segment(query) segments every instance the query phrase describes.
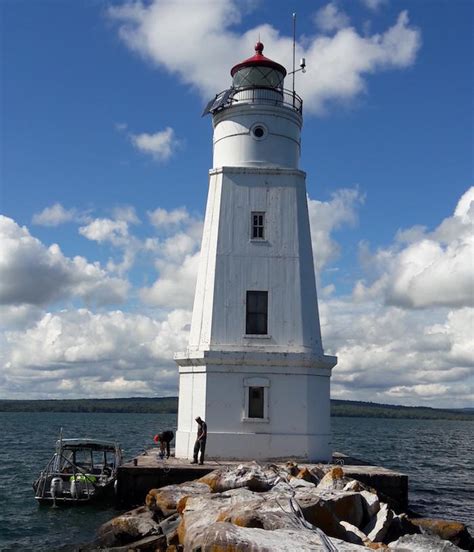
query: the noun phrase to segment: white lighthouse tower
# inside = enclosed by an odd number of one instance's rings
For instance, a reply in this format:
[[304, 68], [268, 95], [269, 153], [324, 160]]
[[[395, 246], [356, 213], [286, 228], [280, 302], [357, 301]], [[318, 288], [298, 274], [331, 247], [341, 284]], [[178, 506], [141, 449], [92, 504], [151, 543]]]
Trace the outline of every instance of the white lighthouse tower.
[[286, 68], [262, 55], [264, 45], [258, 42], [255, 55], [232, 68], [232, 87], [217, 96], [205, 109], [213, 116], [213, 167], [210, 171], [208, 196], [189, 344], [186, 351], [175, 355], [179, 370], [179, 403], [176, 457], [191, 458], [197, 429], [195, 419], [198, 415], [208, 423], [207, 457], [216, 459], [267, 460], [273, 459], [329, 460], [332, 455], [330, 425], [330, 376], [337, 357], [324, 355], [322, 347], [304, 174], [298, 167], [301, 146], [302, 100], [294, 92], [283, 89]]

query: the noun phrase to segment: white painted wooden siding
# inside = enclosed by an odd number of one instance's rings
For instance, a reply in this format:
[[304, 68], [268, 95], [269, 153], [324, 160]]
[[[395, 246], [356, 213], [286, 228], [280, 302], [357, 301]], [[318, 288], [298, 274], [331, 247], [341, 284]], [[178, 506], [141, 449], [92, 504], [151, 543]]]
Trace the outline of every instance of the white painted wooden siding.
[[[305, 173], [286, 169], [225, 168], [211, 171], [208, 208], [204, 231], [202, 255], [191, 328], [190, 349], [214, 349], [237, 350], [243, 347], [296, 352], [322, 352], [321, 339], [305, 186]], [[269, 292], [268, 337], [245, 338], [245, 303], [247, 290], [265, 290]], [[250, 219], [252, 211], [265, 211], [265, 241], [250, 240]]]

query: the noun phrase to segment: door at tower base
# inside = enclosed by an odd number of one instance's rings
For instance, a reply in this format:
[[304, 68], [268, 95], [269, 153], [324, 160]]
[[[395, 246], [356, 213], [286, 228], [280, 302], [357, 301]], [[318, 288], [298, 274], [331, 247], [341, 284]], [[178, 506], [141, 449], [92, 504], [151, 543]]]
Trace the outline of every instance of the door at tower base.
[[316, 357], [311, 355], [273, 353], [260, 356], [256, 354], [198, 352], [194, 355], [177, 355], [176, 360], [180, 366], [179, 425], [176, 437], [176, 457], [191, 458], [197, 433], [196, 416], [205, 417], [208, 427], [206, 458], [220, 460], [271, 460], [330, 461], [332, 454], [330, 428], [330, 407], [329, 392], [331, 356]]

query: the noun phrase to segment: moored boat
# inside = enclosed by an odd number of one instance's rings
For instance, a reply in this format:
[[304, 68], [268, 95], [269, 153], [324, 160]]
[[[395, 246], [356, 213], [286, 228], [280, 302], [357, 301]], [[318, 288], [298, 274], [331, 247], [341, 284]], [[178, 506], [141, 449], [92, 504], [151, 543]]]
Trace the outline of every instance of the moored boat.
[[90, 502], [106, 495], [113, 495], [117, 474], [117, 470], [122, 462], [122, 452], [118, 442], [84, 438], [65, 439], [61, 437], [56, 443], [55, 453], [37, 479], [33, 484], [36, 499], [41, 503], [59, 504], [64, 503], [76, 504]]

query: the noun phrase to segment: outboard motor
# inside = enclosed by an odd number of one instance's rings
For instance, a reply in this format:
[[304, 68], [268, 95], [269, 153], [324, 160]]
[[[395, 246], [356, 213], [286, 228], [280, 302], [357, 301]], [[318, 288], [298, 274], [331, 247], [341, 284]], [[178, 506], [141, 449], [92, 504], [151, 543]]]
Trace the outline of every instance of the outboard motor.
[[82, 482], [76, 478], [74, 475], [70, 480], [70, 492], [72, 497], [76, 499], [80, 497], [82, 490]]
[[55, 477], [51, 479], [50, 488], [50, 492], [53, 499], [57, 497], [62, 495], [63, 489], [63, 483], [61, 478], [59, 477]]
[[53, 507], [56, 507], [56, 498], [62, 495], [63, 487], [63, 483], [61, 478], [59, 477], [55, 477], [51, 479], [50, 487], [50, 491], [53, 501]]

